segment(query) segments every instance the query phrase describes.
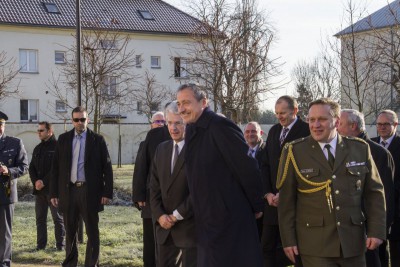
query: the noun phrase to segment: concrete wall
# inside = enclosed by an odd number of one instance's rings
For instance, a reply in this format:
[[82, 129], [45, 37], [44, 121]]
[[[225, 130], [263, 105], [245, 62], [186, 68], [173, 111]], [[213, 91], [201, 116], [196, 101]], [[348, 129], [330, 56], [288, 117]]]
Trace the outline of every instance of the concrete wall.
[[[121, 140], [121, 146], [122, 164], [131, 164], [135, 162], [137, 152], [140, 142], [144, 140], [150, 127], [148, 124], [120, 124]], [[39, 140], [36, 131], [37, 127], [37, 123], [27, 123], [23, 124], [11, 123], [7, 123], [5, 131], [7, 135], [17, 137], [23, 140], [23, 142], [28, 153], [29, 160], [31, 159], [31, 155], [35, 146], [39, 143]], [[118, 155], [118, 142], [119, 124], [103, 124], [101, 127], [101, 133], [104, 137], [107, 143], [113, 165], [117, 163]], [[56, 136], [69, 130], [72, 129], [72, 125], [69, 123], [65, 124], [54, 124]], [[367, 130], [370, 137], [376, 137], [376, 126], [367, 126]], [[272, 125], [261, 125], [261, 127], [264, 132], [263, 139], [266, 140], [267, 134]], [[242, 130], [246, 125], [239, 125]], [[90, 124], [88, 128], [92, 128]]]

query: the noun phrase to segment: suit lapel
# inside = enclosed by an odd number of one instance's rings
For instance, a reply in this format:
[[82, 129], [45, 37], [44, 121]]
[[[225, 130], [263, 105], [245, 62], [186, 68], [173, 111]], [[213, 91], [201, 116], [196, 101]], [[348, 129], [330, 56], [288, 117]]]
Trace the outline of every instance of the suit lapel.
[[0, 151], [2, 151], [4, 149], [5, 145], [5, 141], [6, 137], [5, 139], [6, 135], [4, 133], [0, 140]]
[[346, 146], [343, 141], [343, 138], [339, 135], [338, 134], [337, 146], [336, 144], [335, 161], [333, 171], [335, 172], [342, 164], [345, 159], [346, 159], [348, 154], [348, 150]]
[[[314, 161], [321, 164], [323, 168], [327, 169], [327, 170], [331, 171], [331, 167], [330, 167], [328, 162], [318, 142], [316, 141], [310, 136], [309, 138], [308, 136], [308, 141], [311, 148], [311, 151], [314, 151], [308, 156], [312, 157]], [[325, 160], [320, 160], [323, 159]]]
[[[171, 179], [168, 179], [169, 182], [167, 186], [168, 190], [173, 183], [177, 177], [179, 173], [179, 172], [182, 168], [184, 163], [184, 158], [186, 147], [186, 145], [184, 145], [180, 153], [179, 154], [178, 158], [171, 175], [170, 178]], [[172, 155], [172, 147], [171, 150], [169, 154]], [[172, 160], [168, 161], [171, 162], [171, 161]], [[171, 156], [170, 157], [171, 159]]]
[[88, 155], [91, 155], [91, 150], [93, 147], [94, 141], [94, 137], [93, 132], [89, 129], [87, 129], [86, 141], [85, 148], [85, 153], [84, 157], [85, 159], [85, 163], [88, 159]]
[[389, 146], [388, 149], [392, 154], [396, 153], [398, 151], [400, 144], [400, 136], [396, 133]]

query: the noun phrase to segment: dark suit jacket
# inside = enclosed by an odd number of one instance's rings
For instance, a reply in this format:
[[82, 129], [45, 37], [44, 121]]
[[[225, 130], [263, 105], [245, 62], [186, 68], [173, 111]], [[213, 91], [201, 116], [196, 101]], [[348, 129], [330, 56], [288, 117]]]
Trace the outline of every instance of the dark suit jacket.
[[262, 188], [260, 172], [256, 161], [247, 155], [248, 151], [248, 146], [245, 141], [241, 130], [231, 121], [218, 115], [206, 108], [196, 122], [187, 126], [186, 131], [186, 152], [185, 160], [187, 177], [194, 210], [194, 214], [196, 221], [198, 261], [198, 266], [216, 267], [225, 266], [252, 266], [257, 267], [262, 265], [261, 251], [254, 213], [263, 211]]
[[[285, 164], [290, 145], [286, 146], [282, 153], [282, 161], [279, 167], [279, 178], [278, 185], [282, 183], [283, 173], [287, 169], [287, 175], [280, 190], [280, 201], [278, 206], [279, 216], [279, 225], [283, 247], [297, 246], [301, 255], [307, 255], [317, 257], [341, 257], [345, 258], [359, 256], [365, 253], [366, 236], [384, 239], [386, 238], [386, 218], [383, 186], [377, 168], [373, 162], [369, 147], [366, 142], [356, 138], [342, 137], [339, 134], [336, 149], [334, 166], [332, 170], [319, 144], [311, 136], [304, 139], [300, 139], [291, 143], [295, 160], [298, 168], [298, 173], [291, 161], [286, 169]], [[329, 211], [325, 188], [315, 192], [302, 192], [299, 190], [311, 190], [317, 187], [304, 182], [306, 181], [318, 183], [325, 182], [331, 180], [330, 184], [333, 209]], [[365, 221], [368, 221], [368, 230], [365, 229]], [[365, 208], [363, 213], [362, 204]]]
[[[400, 240], [400, 135], [396, 133], [393, 139], [388, 148], [388, 149], [392, 156], [394, 161], [395, 166], [394, 177], [394, 222], [391, 228], [391, 232], [388, 239], [393, 240]], [[379, 144], [380, 138], [379, 136], [371, 139]]]
[[0, 205], [7, 205], [18, 201], [17, 186], [17, 178], [18, 178], [26, 173], [28, 169], [28, 160], [26, 151], [22, 142], [20, 139], [13, 137], [7, 136], [4, 134], [0, 139], [0, 161], [8, 168], [9, 174], [8, 176], [4, 175], [0, 175]]
[[146, 202], [146, 206], [142, 208], [142, 212], [141, 214], [142, 218], [152, 218], [150, 204], [149, 186], [151, 165], [154, 158], [155, 152], [158, 145], [163, 142], [171, 139], [167, 126], [156, 128], [150, 130], [147, 134], [145, 139], [140, 145], [136, 159], [134, 169], [132, 184], [132, 202]]
[[[49, 192], [49, 186], [51, 178], [51, 167], [56, 145], [57, 143], [56, 139], [53, 134], [47, 141], [42, 141], [34, 148], [31, 161], [29, 165], [29, 173], [33, 186], [33, 195], [47, 195]], [[42, 179], [44, 186], [39, 192], [35, 187], [35, 182]]]
[[389, 151], [380, 145], [368, 138], [366, 133], [362, 132], [358, 137], [364, 140], [369, 144], [372, 156], [377, 168], [382, 182], [384, 187], [386, 206], [386, 217], [387, 229], [392, 225], [394, 218], [394, 184], [393, 180], [394, 174], [394, 162], [392, 157]]
[[[264, 179], [264, 195], [268, 193], [276, 194], [278, 191], [276, 188], [277, 175], [280, 157], [282, 149], [286, 143], [287, 143], [300, 138], [309, 136], [310, 134], [309, 127], [307, 123], [302, 120], [299, 116], [296, 122], [291, 129], [287, 135], [281, 147], [279, 139], [282, 129], [281, 123], [275, 124], [270, 130], [266, 142], [266, 153], [264, 154], [266, 158], [265, 161], [266, 165], [264, 169], [262, 174]], [[267, 202], [264, 212], [264, 225], [278, 225], [278, 221], [277, 208], [269, 205]]]
[[[184, 158], [186, 147], [184, 146], [176, 162], [173, 172], [171, 173], [171, 163], [173, 147], [173, 140], [161, 143], [157, 148], [151, 170], [150, 193], [150, 200], [153, 217], [155, 224], [157, 244], [164, 244], [169, 236], [170, 234], [176, 247], [182, 248], [195, 247], [195, 225], [185, 170], [184, 169]], [[175, 208], [184, 219], [177, 222], [171, 229], [167, 230], [161, 227], [157, 221], [159, 217], [165, 214], [172, 214]]]
[[[113, 176], [111, 160], [108, 151], [104, 138], [100, 135], [95, 133], [91, 130], [87, 129], [85, 152], [85, 164], [84, 166], [87, 190], [88, 198], [88, 210], [94, 212], [102, 211], [104, 207], [101, 204], [101, 198], [106, 197], [112, 200], [113, 194]], [[52, 179], [50, 183], [50, 198], [59, 198], [59, 208], [62, 213], [68, 211], [70, 182], [73, 147], [72, 143], [74, 138], [75, 130], [73, 130], [60, 135], [58, 141], [53, 159], [52, 172]]]

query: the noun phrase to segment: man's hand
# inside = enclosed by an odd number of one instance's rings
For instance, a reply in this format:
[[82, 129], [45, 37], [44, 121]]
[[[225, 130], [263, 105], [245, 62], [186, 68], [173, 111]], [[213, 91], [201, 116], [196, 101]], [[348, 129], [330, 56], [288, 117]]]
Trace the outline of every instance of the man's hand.
[[285, 253], [288, 258], [294, 263], [295, 263], [295, 256], [298, 255], [298, 251], [297, 246], [293, 246], [291, 247], [285, 247], [284, 250]]
[[45, 187], [43, 181], [41, 180], [37, 180], [35, 183], [35, 189], [39, 191]]
[[278, 206], [279, 198], [279, 193], [276, 194], [276, 195], [272, 193], [267, 193], [265, 197], [265, 198], [270, 206], [278, 207], [276, 206]]
[[273, 200], [273, 206], [278, 207], [279, 201], [279, 193], [276, 193], [278, 194], [274, 195], [272, 202]]
[[139, 202], [141, 201], [137, 202], [140, 208], [145, 207], [146, 206], [146, 202]]
[[366, 245], [367, 249], [372, 250], [374, 250], [381, 245], [383, 242], [384, 241], [378, 238], [370, 237], [368, 237], [366, 241]]
[[255, 218], [258, 219], [262, 217], [263, 213], [264, 212], [258, 212], [256, 213], [255, 214]]
[[174, 224], [174, 222], [172, 220], [167, 214], [164, 214], [159, 217], [158, 221], [161, 227], [167, 230], [171, 228]]
[[170, 219], [174, 224], [178, 221], [176, 217], [172, 214], [170, 214], [169, 217]]
[[58, 207], [58, 198], [51, 198], [51, 202], [54, 207]]
[[112, 200], [106, 197], [102, 197], [101, 202], [102, 205], [106, 205], [110, 203], [111, 201]]
[[9, 171], [8, 173], [8, 169], [7, 166], [3, 165], [2, 165], [0, 167], [0, 173], [4, 175], [8, 175]]

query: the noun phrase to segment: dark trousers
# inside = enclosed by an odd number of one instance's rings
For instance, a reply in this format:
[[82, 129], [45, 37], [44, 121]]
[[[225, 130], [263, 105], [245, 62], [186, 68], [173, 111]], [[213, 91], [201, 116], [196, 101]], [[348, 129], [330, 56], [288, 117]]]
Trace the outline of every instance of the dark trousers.
[[263, 221], [263, 215], [261, 218], [257, 219], [256, 218], [256, 223], [259, 236], [260, 242], [262, 238]]
[[87, 205], [87, 194], [86, 184], [80, 187], [70, 186], [69, 206], [68, 210], [64, 214], [64, 220], [66, 232], [66, 258], [61, 266], [70, 267], [76, 267], [78, 262], [77, 237], [77, 233], [79, 221], [79, 217], [81, 216], [84, 222], [86, 231], [87, 239], [85, 263], [85, 267], [89, 267], [98, 266], [100, 245], [98, 224], [99, 220], [98, 211], [89, 211]]
[[0, 205], [0, 266], [2, 267], [11, 266], [11, 259], [12, 251], [11, 247], [12, 237], [12, 220], [14, 212], [14, 204], [7, 205]]
[[[279, 230], [279, 225], [268, 225], [264, 224], [263, 227], [261, 242], [263, 253], [264, 267], [277, 267], [288, 266], [293, 265], [284, 253], [281, 242]], [[295, 264], [299, 267], [300, 265]]]
[[337, 257], [329, 257], [325, 258], [321, 257], [317, 257], [306, 255], [301, 255], [302, 262], [304, 267], [364, 267], [365, 265], [365, 255], [362, 255], [354, 257], [349, 258]]
[[143, 218], [143, 257], [144, 267], [155, 267], [156, 265], [156, 260], [155, 253], [156, 255], [155, 247], [154, 226], [151, 218]]
[[35, 204], [36, 223], [37, 231], [37, 249], [43, 249], [46, 247], [48, 238], [47, 233], [47, 221], [48, 209], [50, 208], [51, 213], [54, 224], [54, 231], [56, 243], [56, 247], [60, 249], [65, 246], [64, 238], [65, 236], [65, 231], [63, 218], [61, 213], [58, 212], [58, 208], [55, 207], [51, 204], [49, 196], [45, 195], [36, 195]]
[[[384, 241], [383, 242], [378, 248], [378, 252], [381, 265], [381, 267], [389, 267], [389, 259], [388, 244], [388, 240]], [[367, 261], [367, 265], [368, 267], [368, 263]]]
[[173, 240], [170, 235], [167, 239], [165, 243], [161, 245], [158, 245], [158, 255], [157, 260], [158, 262], [157, 267], [197, 267], [197, 248], [195, 247], [185, 248], [179, 247], [175, 245]]
[[390, 258], [391, 266], [394, 267], [400, 266], [400, 241], [398, 240], [389, 240], [390, 254]]
[[382, 267], [381, 262], [379, 256], [379, 246], [377, 249], [373, 250], [367, 250], [365, 255], [366, 261], [366, 266], [369, 267]]

